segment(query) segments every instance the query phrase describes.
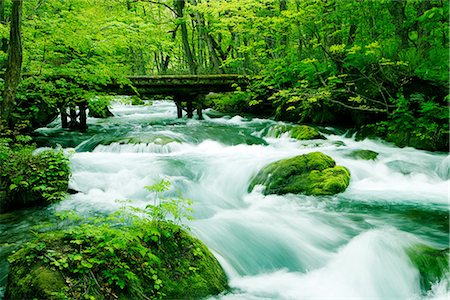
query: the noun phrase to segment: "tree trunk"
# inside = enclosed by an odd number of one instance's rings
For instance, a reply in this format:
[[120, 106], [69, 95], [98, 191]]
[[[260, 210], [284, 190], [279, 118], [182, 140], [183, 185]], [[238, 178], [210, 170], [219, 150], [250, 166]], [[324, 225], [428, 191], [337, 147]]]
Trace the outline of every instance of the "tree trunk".
[[7, 125], [11, 125], [11, 113], [15, 105], [16, 90], [21, 78], [22, 60], [21, 24], [22, 14], [22, 0], [13, 0], [12, 5], [12, 13], [9, 44], [8, 51], [8, 56], [7, 67], [5, 77], [5, 87], [3, 93], [3, 100], [0, 107], [0, 119], [2, 123], [6, 123]]
[[[5, 9], [5, 5], [4, 1], [6, 0], [0, 0], [0, 22], [2, 25], [6, 25]], [[7, 38], [3, 37], [2, 37], [0, 41], [0, 50], [6, 53], [8, 49], [8, 42]], [[6, 62], [1, 62], [2, 65], [0, 67], [3, 69], [4, 65], [3, 64]]]
[[188, 32], [186, 24], [186, 22], [184, 19], [184, 14], [185, 0], [174, 0], [174, 7], [178, 17], [180, 21], [181, 34], [182, 40], [183, 51], [190, 70], [191, 74], [197, 74], [197, 64], [195, 60], [189, 43]]
[[408, 45], [408, 29], [405, 24], [406, 17], [405, 15], [405, 11], [406, 1], [392, 1], [389, 6], [388, 9], [393, 19], [393, 23], [395, 26], [396, 35], [397, 35], [401, 42], [400, 47], [402, 49], [406, 48]]

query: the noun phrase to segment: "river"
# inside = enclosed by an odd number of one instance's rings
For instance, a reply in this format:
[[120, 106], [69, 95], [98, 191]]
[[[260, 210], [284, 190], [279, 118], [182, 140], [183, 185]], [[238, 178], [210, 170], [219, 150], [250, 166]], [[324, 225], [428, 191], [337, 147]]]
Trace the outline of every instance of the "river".
[[[81, 214], [108, 213], [123, 205], [116, 200], [133, 199], [133, 205], [144, 207], [148, 202], [149, 196], [144, 187], [161, 178], [167, 178], [173, 183], [169, 194], [179, 191], [193, 202], [194, 220], [187, 222], [192, 232], [211, 249], [226, 271], [232, 291], [218, 299], [423, 299], [449, 299], [449, 279], [438, 281], [426, 295], [420, 289], [418, 271], [410, 262], [404, 249], [419, 242], [442, 249], [449, 246], [449, 185], [450, 159], [446, 153], [434, 153], [408, 148], [401, 149], [385, 142], [372, 140], [357, 141], [332, 128], [323, 129], [327, 140], [297, 141], [285, 135], [278, 138], [270, 136], [270, 127], [278, 123], [273, 120], [220, 115], [212, 111], [206, 111], [205, 120], [176, 119], [176, 107], [171, 101], [154, 101], [152, 106], [132, 106], [118, 103], [111, 109], [115, 116], [108, 119], [88, 119], [89, 130], [85, 134], [63, 131], [57, 122], [38, 130], [38, 142], [60, 144], [71, 154], [72, 176], [69, 187], [79, 192], [48, 208], [27, 210], [0, 215], [0, 289], [4, 289], [7, 272], [6, 257], [14, 246], [29, 238], [32, 227], [52, 222], [55, 211], [74, 210]], [[249, 194], [247, 190], [251, 177], [269, 162], [318, 150], [334, 158], [339, 165], [347, 166], [351, 173], [351, 183], [345, 192], [334, 196], [318, 197], [299, 195], [263, 195], [258, 188]], [[358, 160], [348, 155], [355, 149], [368, 149], [380, 153], [375, 161]]]

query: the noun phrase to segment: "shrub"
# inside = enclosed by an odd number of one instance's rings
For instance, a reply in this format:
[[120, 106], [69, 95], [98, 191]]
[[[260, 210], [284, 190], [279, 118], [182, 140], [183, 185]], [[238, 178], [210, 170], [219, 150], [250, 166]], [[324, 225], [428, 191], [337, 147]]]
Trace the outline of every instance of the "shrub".
[[[11, 268], [5, 297], [13, 299], [32, 298], [75, 299], [157, 299], [163, 298], [176, 299], [195, 299], [222, 292], [227, 288], [226, 277], [218, 262], [201, 242], [189, 235], [183, 227], [178, 224], [187, 212], [186, 199], [174, 199], [160, 198], [161, 194], [168, 189], [170, 183], [164, 180], [146, 188], [154, 194], [153, 203], [143, 210], [124, 206], [122, 210], [108, 217], [96, 217], [89, 220], [81, 219], [81, 225], [70, 229], [42, 234], [10, 257]], [[64, 218], [74, 214], [65, 214]]]
[[88, 104], [89, 110], [89, 116], [97, 118], [106, 118], [114, 115], [110, 112], [109, 107], [111, 104], [111, 97], [105, 96], [99, 96], [101, 97], [96, 97], [89, 100]]
[[71, 173], [68, 159], [64, 154], [62, 150], [46, 150], [36, 153], [35, 145], [28, 145], [23, 143], [29, 142], [32, 138], [21, 136], [17, 136], [15, 142], [11, 139], [0, 139], [0, 189], [3, 190], [3, 196], [0, 197], [0, 207], [7, 209], [18, 208], [46, 203], [46, 204], [58, 201], [65, 197], [68, 187], [68, 181]]

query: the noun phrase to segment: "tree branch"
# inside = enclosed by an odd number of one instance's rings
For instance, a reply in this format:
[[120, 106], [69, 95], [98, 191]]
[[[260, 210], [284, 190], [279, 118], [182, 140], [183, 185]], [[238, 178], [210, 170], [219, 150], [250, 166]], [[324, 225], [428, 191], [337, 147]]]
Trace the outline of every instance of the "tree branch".
[[180, 17], [178, 13], [170, 6], [169, 5], [158, 1], [146, 0], [134, 0], [134, 2], [147, 2], [153, 4], [161, 5], [165, 7], [171, 11], [176, 15], [174, 16]]

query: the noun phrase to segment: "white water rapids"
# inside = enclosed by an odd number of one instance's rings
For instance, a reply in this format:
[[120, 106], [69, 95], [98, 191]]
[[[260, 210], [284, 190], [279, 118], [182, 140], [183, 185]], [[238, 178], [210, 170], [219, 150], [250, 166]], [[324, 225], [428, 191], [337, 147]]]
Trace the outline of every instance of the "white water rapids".
[[[438, 281], [425, 296], [420, 290], [419, 273], [410, 261], [404, 249], [419, 242], [438, 248], [448, 248], [448, 228], [449, 158], [446, 154], [434, 153], [408, 148], [401, 149], [380, 141], [367, 140], [358, 142], [340, 135], [328, 133], [325, 140], [300, 142], [285, 136], [278, 138], [267, 136], [267, 129], [277, 123], [271, 120], [206, 116], [206, 120], [177, 120], [175, 107], [172, 102], [156, 101], [147, 107], [116, 104], [112, 110], [116, 117], [104, 120], [88, 119], [89, 125], [98, 129], [98, 133], [74, 149], [81, 151], [88, 145], [94, 145], [92, 152], [75, 152], [71, 157], [73, 175], [69, 186], [78, 192], [56, 206], [57, 210], [95, 211], [110, 212], [120, 207], [119, 199], [133, 199], [133, 204], [142, 207], [148, 203], [150, 196], [143, 187], [160, 178], [168, 178], [172, 183], [171, 192], [181, 191], [184, 197], [192, 199], [195, 219], [188, 222], [191, 231], [213, 251], [227, 273], [232, 291], [216, 298], [224, 299], [449, 299], [449, 280]], [[258, 188], [249, 194], [247, 190], [252, 176], [270, 162], [306, 153], [320, 151], [334, 158], [338, 164], [347, 167], [351, 173], [351, 183], [346, 191], [335, 196], [317, 197], [300, 195], [264, 196]], [[119, 142], [97, 143], [106, 133], [116, 137], [144, 137], [154, 142], [129, 144]], [[358, 149], [369, 149], [379, 153], [377, 160], [369, 161], [351, 158], [348, 153]]]

